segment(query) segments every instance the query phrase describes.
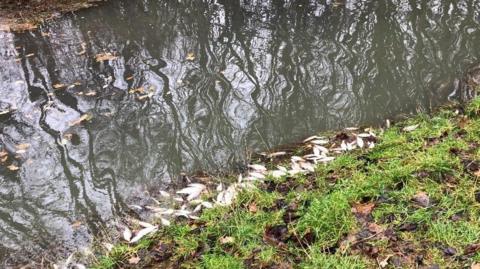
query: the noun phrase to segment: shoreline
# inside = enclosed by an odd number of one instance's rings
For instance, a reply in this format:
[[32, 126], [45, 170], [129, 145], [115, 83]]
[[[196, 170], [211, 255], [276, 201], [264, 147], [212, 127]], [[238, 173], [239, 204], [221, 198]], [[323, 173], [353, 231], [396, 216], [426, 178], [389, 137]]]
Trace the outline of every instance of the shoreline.
[[[475, 216], [480, 216], [480, 210], [476, 204], [480, 202], [476, 181], [480, 175], [480, 159], [476, 147], [480, 142], [480, 99], [476, 98], [464, 106], [452, 105], [439, 109], [431, 115], [420, 115], [386, 128], [348, 129], [331, 136], [317, 136], [309, 138], [299, 147], [294, 156], [277, 153], [283, 160], [273, 162], [256, 160], [249, 168], [250, 172], [235, 183], [216, 190], [199, 183], [194, 183], [174, 194], [163, 194], [163, 198], [182, 197], [182, 203], [171, 210], [154, 205], [149, 209], [155, 211], [159, 217], [153, 225], [132, 220], [119, 231], [116, 244], [100, 247], [97, 253], [101, 253], [93, 263], [93, 268], [145, 268], [153, 265], [177, 268], [273, 268], [318, 268], [320, 263], [328, 268], [387, 268], [399, 266], [427, 268], [473, 266], [480, 256], [480, 246], [476, 239], [480, 233]], [[334, 159], [311, 165], [299, 164], [313, 155], [321, 155], [324, 148], [331, 152]], [[299, 165], [300, 172], [291, 172], [295, 163]], [[144, 233], [140, 238], [132, 243], [134, 237]], [[278, 169], [279, 162], [287, 169]], [[234, 185], [236, 191], [228, 191]]]

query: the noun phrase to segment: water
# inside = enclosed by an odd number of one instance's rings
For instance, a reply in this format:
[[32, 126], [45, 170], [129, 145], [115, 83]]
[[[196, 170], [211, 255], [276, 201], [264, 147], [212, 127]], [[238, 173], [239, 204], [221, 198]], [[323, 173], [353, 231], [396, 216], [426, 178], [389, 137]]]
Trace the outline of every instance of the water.
[[[152, 187], [163, 190], [176, 183], [181, 172], [193, 173], [198, 170], [216, 171], [234, 169], [244, 162], [248, 152], [263, 150], [300, 139], [315, 132], [360, 124], [377, 124], [386, 118], [418, 111], [428, 111], [432, 107], [446, 101], [455, 82], [469, 65], [479, 59], [479, 23], [480, 1], [400, 1], [348, 1], [344, 3], [328, 1], [188, 1], [119, 0], [47, 23], [38, 31], [22, 34], [0, 33], [0, 111], [14, 111], [0, 115], [0, 150], [8, 151], [8, 159], [0, 165], [0, 259], [5, 263], [57, 251], [65, 254], [89, 243], [93, 234], [100, 232], [104, 224], [127, 211], [129, 203]], [[95, 62], [95, 55], [105, 52], [118, 56], [114, 61]], [[87, 123], [72, 125], [75, 120], [87, 113], [93, 117]], [[61, 84], [69, 85], [80, 84], [72, 88], [53, 89]], [[142, 86], [146, 93], [128, 93]], [[153, 96], [138, 99], [151, 92]]]

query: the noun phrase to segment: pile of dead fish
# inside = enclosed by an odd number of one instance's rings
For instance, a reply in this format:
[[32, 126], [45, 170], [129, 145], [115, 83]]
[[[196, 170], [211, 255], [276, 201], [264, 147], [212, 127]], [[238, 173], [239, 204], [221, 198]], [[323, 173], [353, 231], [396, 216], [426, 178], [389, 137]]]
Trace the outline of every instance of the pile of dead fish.
[[[128, 221], [129, 225], [123, 225], [123, 240], [133, 245], [146, 235], [156, 232], [160, 225], [166, 226], [170, 225], [170, 220], [180, 217], [191, 219], [197, 219], [200, 212], [205, 208], [212, 208], [218, 206], [227, 206], [231, 205], [240, 191], [256, 188], [254, 183], [268, 179], [275, 179], [303, 174], [309, 174], [315, 172], [315, 166], [333, 161], [337, 155], [356, 149], [366, 149], [375, 147], [376, 136], [371, 129], [347, 128], [340, 133], [333, 137], [311, 136], [303, 141], [304, 148], [310, 153], [303, 156], [291, 156], [289, 166], [278, 166], [274, 169], [269, 170], [263, 164], [252, 164], [248, 166], [248, 174], [239, 176], [237, 181], [227, 186], [221, 182], [215, 189], [209, 189], [206, 185], [199, 183], [190, 183], [184, 188], [177, 191], [173, 194], [161, 190], [159, 195], [162, 200], [168, 200], [176, 206], [172, 207], [162, 207], [162, 202], [157, 200], [155, 205], [142, 207], [135, 205], [131, 205], [138, 209], [147, 210], [153, 214], [153, 218], [158, 221], [159, 225], [153, 225], [145, 222], [134, 220]], [[270, 158], [289, 155], [285, 152], [275, 152], [264, 155]], [[127, 226], [138, 227], [134, 229]]]

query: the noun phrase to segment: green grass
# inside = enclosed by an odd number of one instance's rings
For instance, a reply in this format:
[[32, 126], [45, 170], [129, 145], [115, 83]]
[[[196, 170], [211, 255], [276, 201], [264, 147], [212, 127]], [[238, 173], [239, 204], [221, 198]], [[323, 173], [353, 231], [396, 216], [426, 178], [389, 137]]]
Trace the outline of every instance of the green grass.
[[[467, 164], [480, 162], [480, 111], [480, 102], [477, 98], [465, 110], [465, 115], [458, 115], [447, 107], [431, 116], [421, 115], [403, 122], [384, 131], [377, 130], [379, 141], [374, 149], [358, 150], [340, 156], [327, 165], [317, 165], [314, 175], [290, 177], [272, 180], [268, 183], [258, 185], [258, 189], [241, 192], [233, 205], [204, 211], [199, 220], [194, 222], [181, 221], [162, 229], [152, 238], [148, 239], [139, 246], [118, 245], [111, 251], [101, 256], [95, 264], [95, 268], [139, 268], [158, 263], [180, 268], [260, 268], [288, 266], [294, 268], [377, 268], [379, 262], [388, 263], [387, 268], [401, 267], [412, 268], [435, 264], [443, 268], [462, 268], [480, 260], [480, 254], [475, 253], [464, 255], [463, 250], [471, 244], [480, 243], [480, 203], [476, 201], [475, 194], [480, 190], [475, 173]], [[167, 244], [171, 250], [171, 255], [160, 262], [150, 258], [151, 252], [159, 244]], [[363, 216], [354, 213], [354, 205], [374, 203], [372, 211]], [[139, 264], [129, 265], [127, 261], [133, 254], [143, 258]], [[426, 195], [429, 200], [428, 205], [420, 204], [414, 198], [420, 194]], [[410, 132], [401, 131], [404, 127], [418, 124], [418, 128]], [[452, 256], [444, 251], [451, 247], [457, 252]]]

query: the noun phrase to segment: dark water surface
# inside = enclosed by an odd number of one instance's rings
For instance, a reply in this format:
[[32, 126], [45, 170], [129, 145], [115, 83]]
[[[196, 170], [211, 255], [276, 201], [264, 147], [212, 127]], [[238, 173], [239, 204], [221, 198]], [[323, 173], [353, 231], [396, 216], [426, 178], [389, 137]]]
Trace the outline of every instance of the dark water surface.
[[[199, 169], [213, 171], [234, 168], [243, 162], [246, 152], [265, 149], [291, 142], [318, 131], [360, 124], [376, 124], [388, 117], [428, 109], [434, 105], [446, 101], [456, 78], [480, 57], [479, 15], [480, 1], [401, 0], [383, 1], [284, 1], [112, 0], [107, 4], [48, 23], [38, 31], [20, 34], [0, 33], [0, 150], [9, 154], [0, 166], [0, 260], [7, 262], [20, 251], [42, 255], [42, 250], [53, 248], [68, 252], [87, 245], [93, 233], [127, 209], [129, 198], [141, 194], [146, 185], [166, 188], [176, 181], [180, 172], [191, 173]], [[109, 51], [118, 57], [111, 61], [97, 62], [94, 55]], [[80, 124], [71, 124], [87, 112], [91, 119]], [[59, 84], [71, 85], [75, 87], [61, 88]], [[145, 93], [131, 91], [142, 87]]]

